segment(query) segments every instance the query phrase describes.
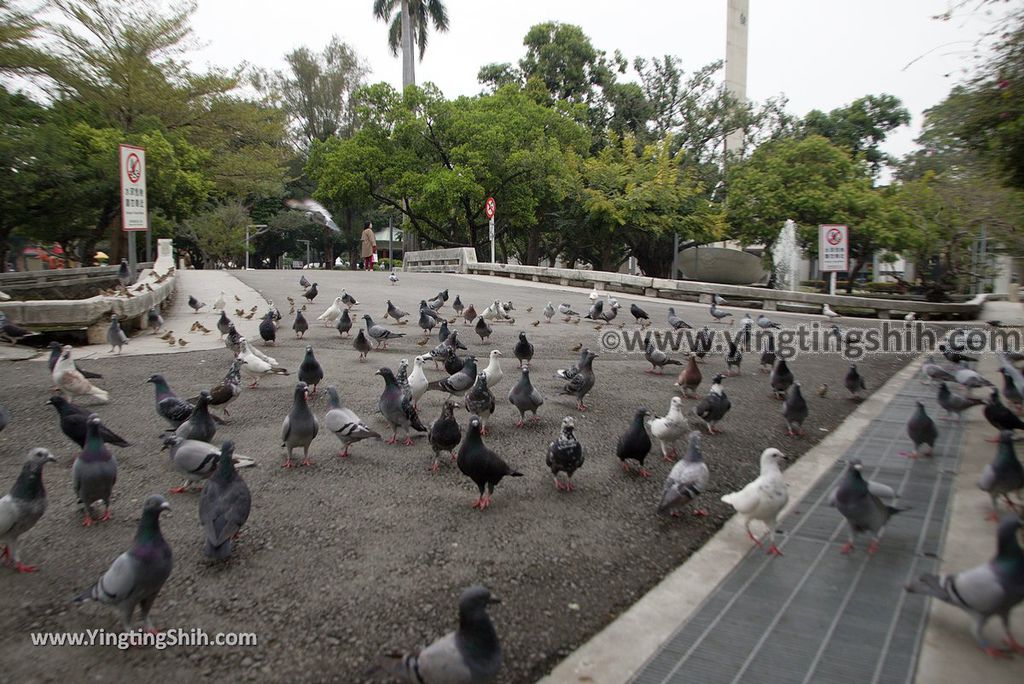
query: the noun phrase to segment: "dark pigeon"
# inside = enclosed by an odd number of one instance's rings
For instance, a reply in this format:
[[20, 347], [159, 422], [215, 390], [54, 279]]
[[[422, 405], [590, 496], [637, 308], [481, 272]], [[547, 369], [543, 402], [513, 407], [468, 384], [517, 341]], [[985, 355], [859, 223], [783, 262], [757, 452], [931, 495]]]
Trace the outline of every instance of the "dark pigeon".
[[119, 266], [117, 278], [121, 285], [126, 287], [131, 284], [133, 279], [126, 259], [122, 259]]
[[372, 347], [370, 342], [363, 329], [359, 329], [355, 338], [353, 338], [353, 348], [360, 352], [359, 361], [365, 360]]
[[[68, 402], [63, 396], [56, 394], [48, 399], [46, 403], [53, 405], [58, 412], [62, 432], [80, 447], [84, 447], [86, 438], [88, 418], [94, 413], [87, 409]], [[128, 442], [101, 423], [99, 434], [103, 442], [120, 447], [126, 447], [131, 446]]]
[[949, 388], [946, 382], [941, 382], [938, 390], [937, 399], [938, 404], [946, 411], [946, 420], [951, 415], [955, 414], [959, 422], [962, 412], [971, 408], [971, 407], [985, 404], [985, 401], [971, 397], [965, 397], [952, 392]]
[[433, 461], [430, 469], [435, 473], [439, 469], [440, 453], [444, 451], [451, 453], [451, 459], [455, 460], [454, 450], [462, 440], [462, 430], [454, 415], [454, 409], [460, 406], [450, 396], [444, 402], [440, 416], [430, 424], [428, 431], [428, 440], [433, 452]]
[[276, 340], [276, 334], [277, 328], [274, 321], [272, 312], [267, 312], [261, 320], [259, 327], [259, 332], [261, 339], [270, 344], [273, 344]]
[[164, 324], [164, 320], [159, 311], [156, 307], [151, 307], [147, 313], [147, 326], [152, 330], [154, 334], [158, 333]]
[[860, 399], [860, 391], [866, 390], [866, 384], [859, 372], [856, 364], [850, 364], [849, 369], [844, 379], [844, 385], [854, 398]]
[[783, 399], [786, 392], [794, 381], [794, 376], [785, 360], [780, 358], [776, 363], [770, 377], [770, 382], [774, 395], [779, 399]]
[[650, 474], [643, 466], [646, 457], [651, 449], [652, 443], [646, 429], [644, 421], [645, 417], [652, 416], [651, 412], [644, 408], [640, 408], [636, 412], [629, 428], [618, 440], [616, 454], [620, 461], [624, 470], [628, 472], [632, 469], [628, 461], [634, 461], [639, 465], [638, 474], [642, 477], [648, 478]]
[[532, 420], [536, 423], [540, 420], [536, 410], [544, 403], [544, 399], [531, 383], [529, 375], [529, 368], [524, 365], [519, 381], [511, 389], [508, 396], [509, 401], [520, 413], [520, 418], [515, 427], [523, 427], [525, 420], [526, 411], [533, 412]]
[[303, 295], [308, 301], [310, 303], [312, 303], [318, 294], [318, 288], [317, 290], [318, 283], [314, 282], [306, 291]]
[[222, 337], [229, 332], [232, 321], [229, 319], [224, 310], [221, 310], [220, 316], [217, 322], [217, 328]]
[[474, 329], [476, 333], [480, 337], [482, 342], [489, 338], [493, 331], [485, 319], [482, 316], [478, 318]]
[[402, 427], [406, 435], [404, 443], [409, 447], [413, 444], [410, 432], [410, 428], [419, 432], [426, 432], [427, 428], [423, 426], [410, 396], [406, 394], [398, 384], [390, 368], [382, 367], [375, 373], [384, 379], [385, 387], [378, 401], [378, 408], [387, 421], [393, 427], [393, 435], [386, 443], [395, 444], [397, 440], [397, 429]]
[[993, 509], [988, 518], [992, 520], [998, 520], [997, 498], [1002, 495], [1010, 508], [1015, 510], [1015, 506], [1008, 496], [1016, 491], [1019, 499], [1024, 486], [1024, 467], [1016, 455], [1013, 440], [1013, 431], [1006, 430], [1001, 432], [994, 460], [985, 466], [978, 482], [979, 488], [989, 494]]
[[188, 304], [193, 310], [196, 314], [201, 309], [207, 305], [203, 302], [201, 302], [191, 295], [189, 295], [188, 300]]
[[322, 366], [315, 357], [312, 346], [307, 346], [303, 360], [300, 365], [297, 376], [299, 380], [312, 387], [311, 396], [315, 396], [317, 391], [317, 387], [324, 377], [324, 372]]
[[528, 341], [525, 332], [520, 332], [518, 340], [513, 351], [516, 358], [520, 361], [520, 365], [525, 364], [528, 366], [534, 355], [534, 345]]
[[294, 390], [292, 406], [282, 425], [282, 447], [287, 448], [287, 456], [282, 468], [293, 468], [292, 453], [294, 448], [299, 447], [303, 448], [303, 459], [300, 464], [304, 466], [313, 465], [309, 455], [309, 447], [319, 431], [319, 422], [312, 413], [307, 403], [308, 386], [303, 382], [298, 382]]
[[470, 418], [466, 436], [458, 453], [457, 462], [460, 471], [472, 480], [479, 488], [479, 497], [472, 507], [484, 510], [490, 506], [494, 488], [505, 476], [521, 477], [522, 473], [512, 468], [494, 452], [485, 446], [481, 437], [481, 420], [473, 414]]
[[907, 433], [914, 445], [914, 450], [910, 452], [901, 452], [901, 454], [913, 458], [920, 456], [931, 456], [938, 436], [938, 431], [935, 423], [927, 413], [922, 402], [918, 401], [916, 407], [907, 424]]
[[183, 440], [188, 439], [206, 442], [211, 442], [217, 430], [216, 424], [209, 411], [209, 404], [211, 396], [208, 391], [203, 390], [200, 394], [194, 409], [188, 419], [175, 430], [175, 434]]
[[339, 332], [339, 334], [343, 336], [350, 333], [353, 325], [348, 309], [343, 309], [337, 323], [336, 327]]
[[588, 407], [583, 403], [583, 399], [586, 395], [593, 387], [596, 380], [592, 366], [593, 360], [597, 358], [597, 354], [588, 351], [578, 369], [579, 372], [563, 387], [562, 394], [576, 395], [577, 401], [577, 407], [581, 412], [586, 411]]
[[[572, 476], [583, 464], [585, 459], [582, 446], [575, 436], [574, 431], [575, 427], [573, 418], [568, 416], [563, 419], [559, 438], [549, 444], [546, 460], [546, 464], [552, 473], [557, 491], [572, 492], [575, 488], [572, 482]], [[567, 480], [563, 483], [559, 477], [559, 472], [564, 472]]]
[[646, 312], [640, 307], [634, 303], [630, 307], [630, 313], [634, 316], [636, 323], [640, 323], [642, 321], [650, 321], [650, 318]]
[[292, 328], [296, 334], [296, 337], [302, 338], [305, 332], [309, 329], [309, 324], [300, 310], [295, 312], [296, 313]]
[[108, 520], [110, 516], [110, 500], [113, 488], [117, 478], [117, 463], [111, 452], [105, 445], [99, 435], [101, 423], [99, 417], [94, 414], [88, 419], [85, 445], [72, 465], [72, 484], [79, 503], [84, 509], [83, 526], [91, 526], [94, 522], [93, 505], [99, 501], [104, 501], [104, 514], [99, 520]]
[[707, 395], [699, 401], [693, 411], [705, 424], [710, 435], [722, 432], [715, 427], [718, 422], [722, 420], [731, 408], [731, 404], [722, 386], [724, 375], [720, 374], [713, 379], [713, 383]]
[[806, 419], [808, 415], [808, 407], [800, 389], [801, 385], [797, 382], [792, 385], [784, 401], [782, 412], [787, 425], [787, 433], [791, 436], [801, 436], [805, 434], [802, 428], [803, 423]]
[[249, 516], [251, 507], [251, 495], [248, 486], [235, 469], [233, 459], [234, 443], [226, 440], [222, 445], [217, 464], [217, 469], [203, 488], [199, 504], [199, 517], [205, 537], [204, 556], [216, 560], [224, 560], [230, 557], [234, 542]]
[[993, 389], [989, 399], [985, 404], [983, 413], [988, 422], [999, 431], [1024, 429], [1024, 422], [1000, 401], [998, 391], [999, 390]]
[[845, 518], [849, 527], [849, 540], [841, 549], [841, 553], [847, 554], [853, 552], [856, 535], [863, 532], [873, 532], [873, 538], [867, 549], [868, 554], [874, 554], [879, 548], [879, 539], [890, 517], [904, 510], [884, 503], [883, 498], [895, 499], [896, 494], [889, 486], [865, 480], [861, 472], [863, 466], [859, 459], [852, 459], [837, 487], [831, 495], [831, 502]]

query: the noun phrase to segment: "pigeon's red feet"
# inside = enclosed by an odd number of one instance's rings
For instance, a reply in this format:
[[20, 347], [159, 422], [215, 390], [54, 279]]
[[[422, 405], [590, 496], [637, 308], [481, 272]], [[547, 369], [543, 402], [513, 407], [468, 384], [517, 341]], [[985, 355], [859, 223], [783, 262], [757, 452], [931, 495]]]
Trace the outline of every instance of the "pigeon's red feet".
[[867, 553], [872, 556], [880, 550], [880, 543], [876, 540], [872, 540], [869, 544], [867, 548]]
[[682, 513], [674, 510], [669, 513], [670, 516], [674, 518], [678, 518], [682, 517]]
[[1008, 648], [1017, 653], [1024, 654], [1024, 646], [1015, 640], [1015, 639], [1012, 635], [1008, 635], [1007, 644]]
[[1010, 658], [1011, 654], [997, 647], [993, 646], [983, 646], [982, 651], [987, 655], [994, 658]]
[[109, 521], [111, 517], [111, 514], [109, 508], [107, 508], [102, 515], [99, 520], [102, 521]]
[[642, 467], [641, 467], [638, 472], [639, 476], [643, 478], [649, 478], [651, 475], [649, 471]]
[[915, 460], [918, 458], [918, 454], [916, 452], [900, 451], [899, 456]]
[[10, 551], [8, 547], [4, 545], [2, 553], [0, 551], [0, 558], [5, 564], [9, 561], [10, 557]]
[[778, 547], [773, 543], [768, 549], [766, 553], [769, 555], [778, 556], [782, 556], [784, 555]]
[[999, 521], [999, 514], [994, 510], [987, 515], [985, 519], [988, 521], [997, 522]]
[[997, 443], [1000, 441], [999, 438], [986, 438], [985, 441], [991, 443]]
[[646, 369], [644, 372], [648, 374], [652, 374], [655, 372], [653, 368], [651, 369]]
[[397, 439], [396, 435], [394, 435], [389, 439], [384, 442], [389, 445], [393, 445], [397, 443]]
[[406, 446], [413, 446], [414, 444], [413, 440], [412, 440], [411, 436], [407, 436], [404, 441], [403, 444]]
[[620, 463], [622, 468], [625, 472], [630, 472], [630, 467], [625, 461], [621, 461]]
[[538, 415], [534, 414], [531, 419], [531, 421], [535, 423], [539, 423], [541, 419], [540, 418]]
[[487, 429], [485, 425], [484, 427], [482, 427], [480, 432], [481, 436], [487, 436]]
[[20, 573], [33, 573], [38, 570], [38, 566], [32, 566], [24, 564], [19, 561], [14, 564], [14, 570]]
[[451, 462], [456, 462], [457, 460], [457, 455], [453, 450], [451, 453]]
[[747, 534], [748, 538], [756, 545], [761, 548], [763, 548], [763, 544], [760, 539], [756, 538], [748, 529]]
[[568, 479], [565, 483], [564, 490], [567, 492], [571, 492], [575, 490], [576, 489], [574, 484], [569, 480]]
[[520, 428], [524, 426], [524, 421], [521, 419], [515, 423], [515, 427]]
[[92, 526], [97, 521], [94, 521], [87, 513], [83, 519], [82, 526], [87, 527]]
[[707, 517], [709, 514], [707, 510], [705, 509], [695, 509], [692, 514], [695, 516], [700, 517]]
[[281, 468], [288, 469], [290, 469], [294, 467], [294, 465], [291, 459], [289, 458], [282, 464]]
[[588, 406], [579, 401], [577, 407], [579, 411], [584, 412], [588, 409]]
[[663, 455], [663, 459], [664, 461], [669, 463], [673, 463], [676, 461], [676, 457], [671, 453], [667, 453]]
[[347, 445], [344, 450], [338, 452], [337, 456], [341, 458], [346, 458], [350, 456]]
[[314, 463], [309, 457], [305, 457], [300, 463], [301, 466], [310, 466], [314, 465]]
[[175, 494], [179, 494], [187, 492], [187, 487], [183, 485], [182, 486], [174, 487], [169, 489], [169, 493]]
[[854, 546], [852, 542], [846, 542], [840, 549], [840, 554], [850, 554], [854, 551]]
[[439, 460], [435, 459], [432, 464], [430, 468], [431, 473], [436, 473], [438, 472], [440, 467], [439, 464]]

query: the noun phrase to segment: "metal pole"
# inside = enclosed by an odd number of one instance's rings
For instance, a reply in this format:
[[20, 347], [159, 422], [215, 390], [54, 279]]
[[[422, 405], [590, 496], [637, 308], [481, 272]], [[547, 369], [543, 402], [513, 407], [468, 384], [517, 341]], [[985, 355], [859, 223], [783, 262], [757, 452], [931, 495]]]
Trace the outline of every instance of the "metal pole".
[[678, 263], [679, 241], [678, 233], [675, 232], [673, 242], [673, 250], [671, 279], [676, 279], [678, 274]]
[[127, 237], [128, 245], [128, 255], [129, 269], [133, 282], [136, 276], [137, 270], [136, 241], [136, 231], [128, 231]]
[[830, 295], [836, 295], [837, 275], [837, 271], [830, 271], [830, 278], [829, 291]]
[[145, 236], [145, 256], [144, 261], [148, 262], [156, 260], [153, 258], [152, 245], [152, 228], [147, 228]]
[[394, 267], [393, 242], [393, 218], [389, 216], [389, 261], [393, 269]]
[[250, 226], [246, 225], [245, 244], [245, 270], [249, 270], [250, 266], [250, 253], [249, 249], [250, 237]]
[[490, 251], [490, 262], [495, 264], [495, 228], [494, 219], [492, 216], [489, 221], [489, 229]]

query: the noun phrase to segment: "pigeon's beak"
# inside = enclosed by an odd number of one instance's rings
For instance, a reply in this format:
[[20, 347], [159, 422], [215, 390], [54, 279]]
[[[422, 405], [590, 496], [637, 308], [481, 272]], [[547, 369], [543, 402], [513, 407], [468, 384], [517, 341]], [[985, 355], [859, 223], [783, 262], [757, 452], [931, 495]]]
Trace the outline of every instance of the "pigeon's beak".
[[170, 511], [171, 507], [169, 503], [165, 501], [161, 504], [160, 509], [162, 511]]
[[502, 603], [502, 601], [500, 597], [493, 595], [491, 595], [488, 600], [488, 604], [498, 604]]
[[49, 453], [46, 458], [47, 463], [48, 462], [57, 462], [59, 458], [51, 453]]

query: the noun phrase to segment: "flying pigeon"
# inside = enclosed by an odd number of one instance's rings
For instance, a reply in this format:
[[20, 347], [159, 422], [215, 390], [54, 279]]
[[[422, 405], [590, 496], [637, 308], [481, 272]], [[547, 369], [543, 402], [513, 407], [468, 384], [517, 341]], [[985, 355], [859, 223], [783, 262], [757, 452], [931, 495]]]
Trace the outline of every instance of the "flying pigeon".
[[309, 447], [319, 432], [319, 422], [312, 413], [307, 403], [308, 387], [305, 382], [298, 382], [294, 390], [292, 408], [282, 423], [282, 447], [287, 448], [287, 457], [281, 468], [292, 468], [292, 450], [297, 447], [303, 447], [303, 459], [300, 464], [304, 466], [312, 465], [309, 455]]
[[731, 408], [731, 404], [722, 386], [725, 376], [720, 374], [713, 379], [713, 383], [706, 396], [700, 400], [693, 410], [694, 414], [704, 422], [709, 434], [712, 435], [723, 432], [715, 427], [721, 421]]
[[341, 233], [340, 229], [333, 219], [329, 211], [316, 201], [310, 198], [303, 199], [289, 199], [284, 202], [289, 208], [305, 212], [308, 219], [312, 222], [325, 227], [336, 233]]
[[765, 448], [760, 457], [760, 475], [738, 492], [727, 494], [721, 497], [722, 501], [732, 506], [744, 517], [744, 522], [748, 537], [757, 545], [763, 548], [763, 542], [754, 536], [750, 528], [751, 521], [758, 520], [766, 525], [771, 544], [766, 553], [782, 556], [782, 553], [775, 544], [775, 529], [777, 517], [788, 502], [788, 488], [776, 460], [784, 456], [777, 448]]
[[682, 400], [678, 397], [672, 397], [667, 415], [663, 417], [657, 417], [652, 420], [649, 427], [651, 436], [656, 440], [660, 447], [665, 461], [672, 462], [677, 451], [675, 445], [676, 441], [689, 432], [690, 427], [685, 416], [682, 411]]
[[393, 373], [390, 368], [382, 367], [375, 373], [384, 379], [385, 387], [378, 401], [378, 408], [393, 430], [392, 437], [385, 443], [394, 445], [397, 440], [397, 433], [399, 427], [405, 431], [405, 445], [409, 446], [413, 444], [410, 432], [410, 428], [419, 432], [428, 431], [422, 424], [410, 396], [407, 396], [397, 383]]
[[306, 345], [305, 354], [303, 360], [300, 364], [297, 375], [299, 381], [303, 382], [312, 387], [310, 394], [311, 397], [315, 397], [318, 385], [323, 379], [324, 375], [324, 371], [321, 365], [315, 357], [312, 346]]
[[993, 511], [989, 516], [989, 520], [998, 520], [997, 497], [1002, 495], [1010, 508], [1016, 511], [1016, 507], [1009, 497], [1010, 493], [1017, 492], [1019, 498], [1024, 486], [1024, 468], [1017, 456], [1013, 444], [1013, 431], [1007, 430], [1001, 432], [995, 457], [991, 463], [986, 465], [983, 470], [978, 482], [979, 488], [990, 495]]
[[[563, 419], [559, 438], [549, 444], [546, 464], [552, 473], [557, 491], [572, 492], [575, 488], [572, 482], [572, 476], [583, 464], [585, 459], [582, 447], [574, 433], [575, 427], [573, 418], [568, 416]], [[567, 479], [564, 483], [558, 478], [561, 472], [565, 473]]]
[[631, 472], [630, 460], [638, 464], [638, 475], [645, 478], [650, 477], [650, 473], [644, 468], [644, 461], [652, 446], [651, 440], [648, 435], [644, 419], [652, 414], [646, 408], [640, 408], [636, 412], [626, 432], [621, 435], [617, 443], [616, 454], [620, 461], [624, 471]]
[[338, 453], [338, 457], [348, 457], [350, 446], [365, 439], [374, 438], [380, 439], [380, 435], [369, 427], [350, 409], [342, 405], [336, 386], [329, 386], [327, 391], [328, 395], [329, 407], [324, 419], [324, 425], [328, 430], [336, 435], [345, 448]]
[[[701, 455], [701, 437], [699, 431], [690, 431], [687, 451], [681, 460], [674, 465], [665, 481], [660, 502], [657, 510], [660, 514], [668, 512], [674, 517], [680, 516], [678, 509], [697, 498], [707, 487], [709, 480], [709, 470]], [[705, 518], [709, 513], [704, 509], [694, 509], [693, 514]]]
[[84, 396], [91, 396], [103, 403], [109, 402], [109, 394], [104, 390], [95, 386], [76, 368], [71, 356], [72, 346], [64, 345], [52, 371], [52, 379], [54, 383], [61, 391], [71, 397]]
[[914, 450], [910, 452], [901, 452], [901, 454], [910, 458], [916, 458], [920, 456], [931, 456], [938, 434], [936, 424], [927, 413], [922, 402], [916, 401], [916, 408], [907, 423], [907, 433], [914, 445]]
[[72, 468], [72, 484], [79, 503], [84, 509], [83, 526], [90, 526], [94, 523], [93, 505], [101, 500], [104, 504], [104, 514], [99, 520], [110, 520], [110, 501], [112, 490], [117, 478], [117, 461], [99, 436], [101, 423], [99, 417], [94, 414], [89, 417], [85, 445], [74, 462]]
[[904, 510], [887, 504], [882, 499], [894, 500], [897, 494], [889, 487], [880, 483], [865, 480], [861, 472], [863, 467], [859, 458], [850, 460], [847, 468], [837, 487], [831, 494], [830, 504], [836, 507], [846, 520], [849, 527], [849, 539], [841, 548], [840, 552], [847, 555], [853, 551], [856, 534], [863, 532], [873, 532], [873, 537], [867, 549], [868, 554], [872, 555], [878, 551], [880, 537], [890, 517]]
[[470, 419], [466, 435], [457, 455], [457, 464], [460, 471], [475, 482], [479, 490], [479, 497], [473, 507], [482, 511], [490, 506], [494, 488], [505, 476], [521, 477], [522, 473], [513, 469], [495, 453], [484, 445], [481, 436], [481, 422], [478, 416], [472, 415]]
[[[69, 402], [62, 395], [56, 394], [48, 399], [46, 403], [53, 405], [58, 412], [60, 425], [62, 432], [80, 447], [84, 447], [86, 438], [88, 417], [94, 413], [85, 408], [77, 406]], [[101, 423], [100, 428], [100, 438], [106, 443], [121, 447], [131, 446], [128, 442]]]
[[20, 573], [35, 572], [38, 568], [22, 563], [17, 545], [18, 538], [32, 528], [44, 514], [47, 507], [47, 497], [42, 478], [42, 471], [45, 463], [58, 461], [48, 449], [36, 447], [31, 449], [19, 475], [9, 493], [0, 500], [0, 546], [4, 547], [1, 557], [4, 563], [12, 566], [14, 570]]
[[702, 375], [696, 363], [695, 357], [690, 356], [685, 367], [680, 374], [675, 385], [681, 389], [684, 398], [697, 398], [696, 392], [697, 388], [702, 382]]
[[[510, 389], [508, 396], [509, 402], [520, 412], [520, 418], [515, 425], [520, 428], [524, 425], [526, 412], [532, 412], [532, 419], [535, 423], [540, 421], [537, 410], [544, 403], [544, 399], [532, 384], [530, 380], [528, 366], [522, 366], [520, 380]], [[492, 362], [497, 362], [495, 358], [492, 351]]]
[[91, 600], [116, 606], [121, 613], [123, 629], [127, 632], [132, 631], [132, 618], [135, 608], [139, 606], [143, 626], [147, 631], [156, 632], [148, 614], [163, 585], [171, 574], [173, 565], [171, 549], [162, 535], [158, 519], [162, 512], [171, 508], [163, 496], [153, 495], [146, 499], [132, 548], [118, 556], [96, 584], [74, 598], [73, 602], [77, 604]]
[[783, 404], [782, 413], [787, 425], [787, 434], [790, 436], [804, 436], [804, 432], [802, 426], [808, 415], [808, 406], [802, 394], [800, 382], [796, 382], [790, 388], [786, 396]]
[[217, 462], [217, 468], [203, 488], [199, 504], [199, 518], [205, 537], [204, 556], [216, 560], [224, 560], [231, 556], [234, 542], [249, 516], [251, 507], [251, 494], [247, 485], [236, 470], [233, 459], [234, 444], [231, 440], [223, 442]]

